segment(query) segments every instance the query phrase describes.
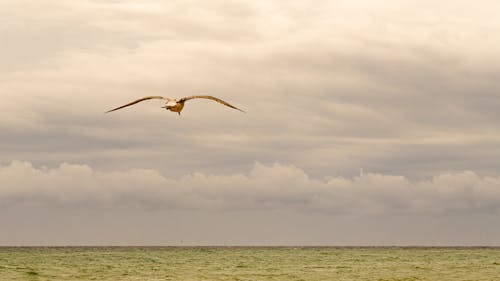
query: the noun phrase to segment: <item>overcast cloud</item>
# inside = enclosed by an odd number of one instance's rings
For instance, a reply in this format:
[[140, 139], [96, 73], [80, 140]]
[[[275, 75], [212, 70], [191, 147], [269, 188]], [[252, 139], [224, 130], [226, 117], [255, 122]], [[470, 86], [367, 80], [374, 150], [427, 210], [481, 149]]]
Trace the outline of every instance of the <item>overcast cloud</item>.
[[[500, 7], [498, 1], [307, 1], [119, 1], [5, 0], [0, 2], [0, 203], [13, 213], [0, 217], [0, 228], [10, 226], [10, 238], [37, 228], [18, 228], [14, 221], [34, 219], [29, 210], [19, 211], [22, 205], [57, 221], [53, 208], [63, 208], [67, 213], [92, 211], [129, 206], [128, 218], [143, 212], [176, 213], [188, 222], [195, 217], [192, 212], [220, 212], [220, 219], [209, 220], [214, 225], [236, 224], [238, 216], [227, 218], [229, 213], [240, 212], [250, 222], [280, 211], [308, 217], [297, 225], [313, 229], [283, 242], [317, 243], [445, 243], [455, 237], [458, 243], [500, 243], [465, 230], [459, 235], [451, 221], [438, 240], [426, 231], [434, 227], [422, 224], [421, 236], [412, 236], [411, 230], [388, 240], [369, 240], [376, 231], [369, 223], [376, 213], [381, 224], [405, 225], [405, 220], [391, 221], [392, 215], [425, 218], [452, 216], [466, 228], [477, 222], [476, 228], [495, 237], [499, 229], [488, 222], [499, 215], [500, 169], [500, 56], [497, 50], [500, 21], [496, 14]], [[184, 96], [201, 93], [215, 95], [249, 112], [244, 114], [207, 101], [189, 100], [181, 116], [162, 110], [160, 101], [151, 101], [109, 114], [103, 112], [145, 95]], [[346, 230], [345, 238], [355, 232], [368, 233], [353, 240], [317, 238], [313, 230], [324, 222], [353, 214], [366, 229]], [[280, 243], [280, 239], [264, 239], [280, 231], [263, 228], [259, 239], [238, 239], [244, 232], [220, 240], [197, 238], [191, 242], [242, 243], [246, 241]], [[86, 240], [70, 235], [60, 238], [14, 240], [0, 237], [0, 243], [74, 243], [111, 241]], [[208, 227], [194, 223], [183, 233], [202, 232]], [[142, 243], [171, 243], [154, 237]], [[109, 228], [109, 237], [125, 231]], [[117, 212], [109, 221], [124, 219]]]

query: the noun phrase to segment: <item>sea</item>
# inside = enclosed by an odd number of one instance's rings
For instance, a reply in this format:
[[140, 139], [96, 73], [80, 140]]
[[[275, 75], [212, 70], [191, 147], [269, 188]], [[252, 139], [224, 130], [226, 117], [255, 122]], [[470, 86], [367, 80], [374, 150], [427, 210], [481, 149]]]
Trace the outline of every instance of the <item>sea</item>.
[[424, 280], [443, 281], [500, 280], [500, 248], [494, 247], [217, 247], [0, 247], [0, 280], [134, 280], [191, 280], [256, 280], [311, 281], [322, 280], [362, 280], [395, 281]]

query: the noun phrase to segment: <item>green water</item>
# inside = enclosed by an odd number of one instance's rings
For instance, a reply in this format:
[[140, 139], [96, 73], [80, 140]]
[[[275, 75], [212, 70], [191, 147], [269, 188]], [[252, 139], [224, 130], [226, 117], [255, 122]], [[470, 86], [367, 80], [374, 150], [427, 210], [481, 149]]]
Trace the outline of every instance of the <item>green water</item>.
[[267, 248], [138, 248], [131, 247], [115, 248], [5, 248], [0, 248], [0, 280], [233, 280], [383, 280], [451, 280], [455, 281], [476, 280], [500, 280], [500, 249], [496, 248]]

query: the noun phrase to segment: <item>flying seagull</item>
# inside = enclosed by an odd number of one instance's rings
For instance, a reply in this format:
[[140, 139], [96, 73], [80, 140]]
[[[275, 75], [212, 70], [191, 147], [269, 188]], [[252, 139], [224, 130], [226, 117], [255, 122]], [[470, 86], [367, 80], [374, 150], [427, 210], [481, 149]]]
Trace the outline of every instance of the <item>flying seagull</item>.
[[192, 99], [199, 98], [207, 99], [215, 101], [224, 105], [240, 111], [246, 112], [222, 100], [212, 96], [204, 95], [194, 95], [196, 96], [191, 96], [180, 98], [168, 98], [161, 96], [148, 96], [141, 98], [119, 107], [113, 109], [106, 112], [107, 113], [127, 107], [146, 100], [155, 99], [161, 99], [165, 101], [165, 106], [161, 107], [173, 112], [177, 112], [179, 115], [183, 108], [185, 102]]

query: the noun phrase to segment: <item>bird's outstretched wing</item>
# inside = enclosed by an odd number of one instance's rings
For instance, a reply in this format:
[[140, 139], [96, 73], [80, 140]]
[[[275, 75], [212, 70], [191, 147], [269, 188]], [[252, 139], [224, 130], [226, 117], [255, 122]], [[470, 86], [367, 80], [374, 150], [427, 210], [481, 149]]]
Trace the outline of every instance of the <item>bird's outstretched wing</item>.
[[106, 112], [107, 113], [117, 110], [118, 110], [125, 107], [130, 106], [145, 100], [154, 99], [165, 99], [164, 97], [160, 96], [147, 96], [140, 99], [136, 100], [124, 105], [113, 109]]
[[209, 99], [215, 101], [224, 105], [240, 111], [246, 113], [246, 112], [224, 101], [218, 98], [212, 96], [206, 95], [194, 95], [196, 96], [191, 96], [185, 97], [180, 99], [180, 102], [184, 102], [191, 99], [200, 98]]

